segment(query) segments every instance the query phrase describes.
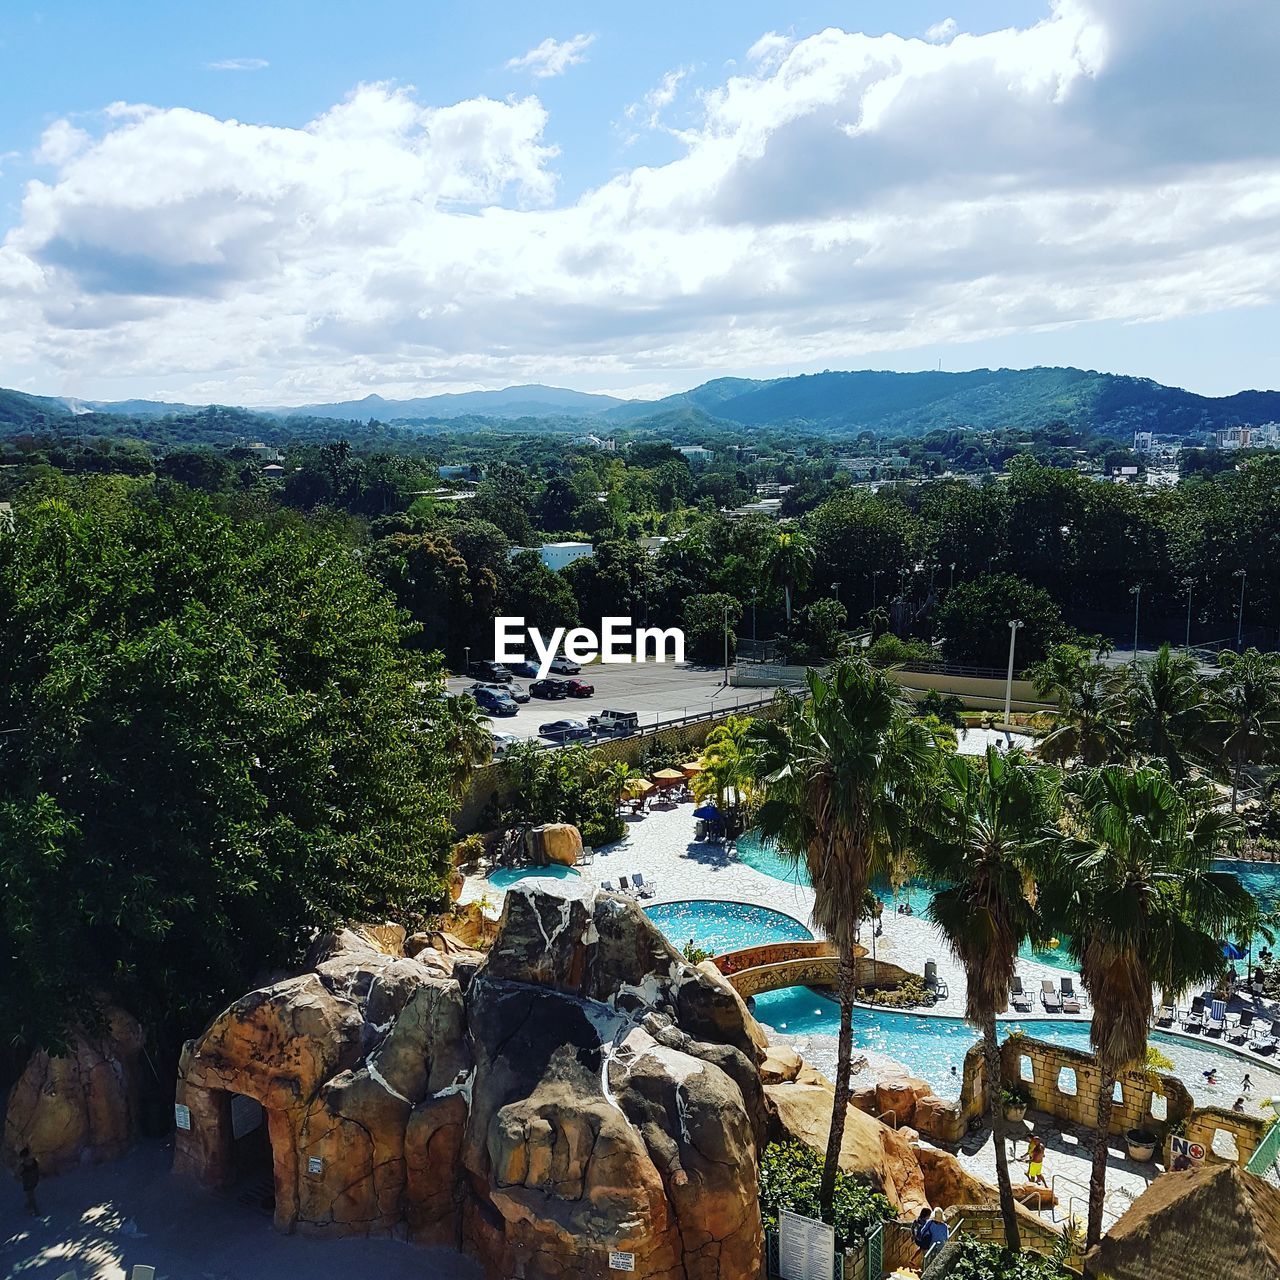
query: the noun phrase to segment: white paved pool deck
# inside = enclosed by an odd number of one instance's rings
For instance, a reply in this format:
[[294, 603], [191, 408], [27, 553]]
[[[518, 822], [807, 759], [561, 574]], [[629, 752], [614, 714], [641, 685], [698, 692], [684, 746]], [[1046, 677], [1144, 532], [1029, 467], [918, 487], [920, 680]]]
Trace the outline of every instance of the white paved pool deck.
[[[596, 884], [640, 873], [657, 891], [645, 905], [694, 899], [737, 901], [784, 912], [811, 926], [812, 889], [781, 881], [739, 861], [732, 846], [694, 840], [693, 804], [682, 802], [628, 820], [628, 833], [619, 843], [600, 850], [579, 874]], [[963, 1017], [965, 996], [965, 976], [934, 926], [922, 916], [902, 916], [887, 909], [882, 918], [883, 933], [876, 941], [876, 956], [921, 973], [926, 959], [934, 959], [949, 991], [933, 1008], [908, 1011], [918, 1017]], [[1175, 1069], [1200, 1103], [1230, 1107], [1239, 1093], [1240, 1077], [1248, 1071], [1254, 1085], [1245, 1105], [1251, 1113], [1270, 1116], [1262, 1101], [1280, 1093], [1280, 1071], [1257, 1054], [1232, 1053], [1240, 1069], [1225, 1068], [1217, 1086], [1208, 1086], [1194, 1066], [1188, 1069], [1182, 1050], [1192, 1053], [1205, 1042], [1199, 1037], [1176, 1032], [1176, 1044], [1161, 1043], [1175, 1059]], [[1083, 1216], [1090, 1169], [1089, 1134], [1032, 1111], [1027, 1117], [1027, 1130], [1039, 1132], [1047, 1147], [1046, 1175], [1054, 1185], [1061, 1203], [1055, 1217]], [[1108, 1222], [1119, 1216], [1159, 1170], [1128, 1159], [1122, 1148], [1112, 1148], [1106, 1214]], [[968, 1168], [989, 1182], [995, 1182], [994, 1152], [989, 1128], [973, 1131], [958, 1152]], [[768, 1029], [776, 1040], [792, 1044], [827, 1075], [834, 1070], [835, 1036], [814, 1035], [785, 1036]], [[911, 1066], [859, 1048], [858, 1082], [911, 1072]], [[1043, 978], [1057, 983], [1070, 970], [1021, 959], [1017, 970], [1027, 990], [1038, 993]], [[1088, 1021], [1088, 1008], [1080, 1015], [1045, 1013], [1037, 995], [1031, 1013], [1007, 1010], [1002, 1021]], [[487, 897], [496, 914], [503, 895], [481, 877], [472, 877], [464, 887], [463, 902]], [[1214, 1048], [1232, 1050], [1215, 1039]]]

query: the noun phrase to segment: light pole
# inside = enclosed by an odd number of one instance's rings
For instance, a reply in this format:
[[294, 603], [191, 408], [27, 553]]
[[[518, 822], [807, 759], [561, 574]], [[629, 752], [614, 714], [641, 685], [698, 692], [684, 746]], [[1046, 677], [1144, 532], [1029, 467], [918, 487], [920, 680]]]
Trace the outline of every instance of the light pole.
[[1006, 690], [1004, 714], [1004, 725], [1007, 730], [1010, 724], [1012, 685], [1017, 630], [1024, 624], [1021, 620], [1010, 620], [1010, 641], [1006, 685]]
[[1139, 614], [1142, 584], [1138, 583], [1130, 589], [1135, 598], [1135, 610], [1133, 652], [1132, 662], [1136, 667], [1138, 657]]
[[837, 581], [832, 584], [835, 600], [839, 603], [839, 596], [841, 583]]
[[753, 645], [757, 640], [757, 628], [756, 624], [757, 618], [756, 610], [758, 593], [753, 591], [751, 598], [752, 612], [752, 637]]
[[950, 573], [949, 580], [949, 592], [954, 586], [954, 573], [956, 566], [955, 562], [951, 562], [949, 566]]
[[470, 646], [464, 646], [464, 661], [463, 674], [466, 675], [469, 670], [469, 660]]
[[872, 573], [872, 609], [875, 610], [877, 598], [876, 591], [876, 582], [880, 572], [879, 570], [874, 570]]
[[1245, 587], [1247, 576], [1246, 571], [1242, 568], [1236, 572], [1241, 581], [1240, 594], [1238, 607], [1237, 650], [1242, 649], [1243, 619], [1243, 614], [1245, 594]]
[[724, 609], [724, 686], [727, 690], [729, 683], [729, 607], [727, 604]]
[[1187, 605], [1185, 650], [1189, 655], [1190, 649], [1190, 641], [1192, 614], [1192, 595], [1194, 584], [1194, 579], [1186, 578], [1183, 583], [1187, 590]]

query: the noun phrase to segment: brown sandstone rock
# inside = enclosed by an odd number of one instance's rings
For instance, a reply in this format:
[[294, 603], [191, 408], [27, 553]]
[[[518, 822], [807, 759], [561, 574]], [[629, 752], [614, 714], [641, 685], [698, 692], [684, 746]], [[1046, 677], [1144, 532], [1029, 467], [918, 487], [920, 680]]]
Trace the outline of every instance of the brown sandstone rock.
[[916, 1153], [929, 1203], [936, 1207], [948, 1207], [961, 1204], [985, 1205], [999, 1202], [997, 1189], [968, 1172], [954, 1154], [931, 1147], [918, 1146]]
[[876, 1082], [876, 1114], [894, 1127], [912, 1124], [915, 1115], [916, 1105], [919, 1100], [932, 1094], [930, 1086], [924, 1081], [910, 1077], [898, 1076]]
[[802, 1059], [796, 1051], [788, 1046], [778, 1045], [771, 1045], [767, 1048], [765, 1058], [760, 1067], [761, 1080], [766, 1084], [773, 1084], [793, 1082], [799, 1074], [802, 1064]]
[[[905, 1137], [872, 1117], [850, 1107], [847, 1113], [840, 1155], [840, 1169], [883, 1192], [896, 1209], [914, 1210], [926, 1203], [923, 1179], [915, 1153]], [[819, 1153], [825, 1153], [830, 1124], [833, 1092], [830, 1086], [791, 1083], [765, 1086], [765, 1092], [776, 1111], [778, 1134], [803, 1142]]]
[[535, 864], [574, 866], [580, 859], [583, 849], [581, 834], [574, 825], [563, 823], [551, 823], [534, 827], [527, 833], [526, 842], [528, 851]]
[[117, 1158], [126, 1153], [137, 1135], [138, 1060], [143, 1046], [143, 1032], [133, 1016], [111, 1006], [103, 1011], [104, 1026], [100, 1034], [78, 1034], [68, 1055], [53, 1057], [43, 1051], [34, 1052], [10, 1093], [5, 1114], [3, 1149], [5, 1164], [14, 1165], [22, 1148], [29, 1147], [45, 1174], [54, 1174], [84, 1162], [97, 1162]]

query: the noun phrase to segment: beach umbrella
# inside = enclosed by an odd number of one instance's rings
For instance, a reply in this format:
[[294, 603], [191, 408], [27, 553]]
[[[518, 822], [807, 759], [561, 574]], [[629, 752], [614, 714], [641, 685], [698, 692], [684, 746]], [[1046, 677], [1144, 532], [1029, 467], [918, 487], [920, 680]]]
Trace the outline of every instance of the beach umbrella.
[[646, 779], [638, 777], [628, 778], [622, 789], [622, 796], [626, 799], [640, 799], [655, 789], [654, 784]]
[[664, 788], [669, 787], [684, 781], [684, 776], [678, 769], [663, 769], [652, 775], [653, 782]]
[[1222, 944], [1222, 953], [1225, 958], [1232, 961], [1236, 961], [1245, 958], [1247, 952], [1237, 944], [1228, 941]]
[[693, 811], [693, 816], [698, 819], [709, 821], [717, 822], [721, 821], [722, 816], [714, 804], [707, 804], [698, 808]]
[[679, 768], [686, 778], [692, 778], [703, 771], [703, 765], [697, 761], [684, 762]]

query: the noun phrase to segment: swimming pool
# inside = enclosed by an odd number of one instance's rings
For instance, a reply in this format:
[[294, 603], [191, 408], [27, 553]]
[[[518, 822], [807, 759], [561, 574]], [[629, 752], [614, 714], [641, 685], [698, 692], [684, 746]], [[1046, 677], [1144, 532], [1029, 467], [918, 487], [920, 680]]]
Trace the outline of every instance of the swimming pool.
[[[807, 871], [793, 864], [755, 831], [744, 834], [736, 842], [737, 857], [741, 862], [766, 875], [790, 884], [809, 885]], [[1234, 860], [1215, 860], [1214, 869], [1234, 872], [1265, 910], [1274, 910], [1280, 903], [1280, 864], [1238, 862]], [[872, 883], [873, 890], [885, 901], [887, 910], [908, 902], [914, 915], [925, 915], [932, 895], [930, 887], [922, 880], [911, 879], [895, 893], [887, 880], [878, 879]], [[1035, 948], [1025, 942], [1020, 950], [1021, 958], [1072, 971], [1073, 967], [1061, 944], [1056, 948]]]
[[675, 946], [682, 947], [689, 941], [714, 955], [751, 946], [773, 942], [809, 940], [814, 936], [802, 922], [781, 912], [750, 904], [709, 900], [686, 900], [655, 905], [645, 908], [649, 917]]
[[552, 879], [561, 880], [579, 877], [579, 872], [571, 867], [558, 865], [502, 868], [492, 872], [487, 878], [489, 884], [496, 889], [505, 890], [510, 888], [519, 881], [534, 879]]
[[[907, 1068], [915, 1076], [928, 1082], [938, 1096], [951, 1099], [959, 1096], [965, 1053], [978, 1037], [976, 1030], [959, 1018], [918, 1016], [859, 1008], [853, 1014], [854, 1047], [879, 1053]], [[1248, 1061], [1221, 1048], [1153, 1030], [1149, 1042], [1174, 1063], [1173, 1071], [1186, 1085], [1198, 1102], [1230, 1107], [1239, 1092], [1240, 1079], [1246, 1071], [1252, 1076], [1254, 1099], [1280, 1093], [1280, 1073], [1255, 1061]], [[839, 1013], [834, 1001], [805, 987], [759, 994], [754, 1000], [754, 1016], [774, 1032], [811, 1039], [803, 1055], [829, 1074], [834, 1068]], [[1031, 1037], [1089, 1052], [1088, 1023], [1028, 1019], [999, 1023], [999, 1033], [1002, 1040], [1016, 1027]], [[1220, 1075], [1216, 1087], [1207, 1084], [1202, 1073], [1214, 1067]]]

